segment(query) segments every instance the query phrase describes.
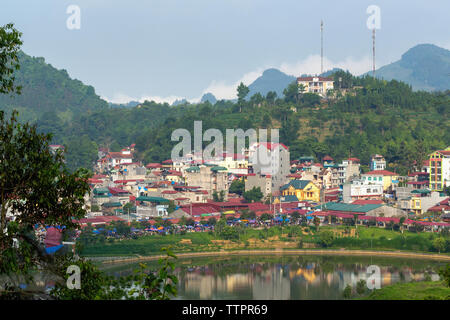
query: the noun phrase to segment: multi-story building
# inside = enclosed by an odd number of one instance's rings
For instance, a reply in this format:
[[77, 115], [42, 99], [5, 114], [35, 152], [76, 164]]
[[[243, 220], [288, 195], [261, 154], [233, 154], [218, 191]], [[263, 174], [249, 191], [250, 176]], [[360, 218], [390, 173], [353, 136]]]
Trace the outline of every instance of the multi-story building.
[[437, 192], [431, 192], [428, 190], [414, 190], [410, 192], [410, 196], [399, 200], [399, 204], [401, 209], [414, 213], [416, 215], [420, 215], [427, 212], [431, 208], [435, 206], [440, 202], [446, 199], [448, 197], [443, 197]]
[[362, 178], [369, 183], [377, 183], [382, 184], [384, 192], [385, 191], [386, 191], [394, 185], [398, 180], [398, 174], [385, 170], [373, 170], [362, 175]]
[[299, 201], [303, 201], [307, 200], [316, 202], [320, 202], [320, 196], [321, 188], [316, 185], [312, 182], [307, 180], [291, 180], [289, 183], [281, 187], [281, 191], [283, 196], [296, 196]]
[[290, 154], [287, 146], [281, 143], [256, 143], [249, 147], [249, 173], [253, 173], [257, 175], [265, 176], [269, 176], [271, 180], [272, 190], [279, 190], [280, 187], [286, 183], [287, 177], [290, 173]]
[[216, 192], [219, 194], [223, 190], [226, 199], [228, 196], [228, 191], [229, 187], [228, 182], [228, 173], [226, 168], [216, 166], [212, 167], [203, 165], [199, 166], [196, 166], [186, 169], [185, 174], [185, 182], [187, 186], [195, 186], [199, 187], [204, 190], [208, 193], [209, 198], [212, 198], [213, 193]]
[[360, 160], [357, 158], [348, 158], [350, 159], [343, 160], [341, 164], [338, 164], [338, 181], [339, 185], [343, 185], [346, 182], [350, 181], [351, 178], [360, 175]]
[[435, 152], [430, 155], [429, 170], [429, 176], [430, 186], [431, 190], [436, 191], [442, 191], [446, 187], [450, 186], [450, 146], [446, 150], [439, 150]]
[[376, 154], [371, 157], [370, 168], [370, 170], [374, 171], [375, 170], [385, 170], [386, 168], [386, 162], [385, 158], [381, 155]]
[[254, 188], [260, 188], [261, 192], [263, 193], [264, 197], [266, 197], [272, 194], [273, 189], [272, 188], [272, 177], [269, 175], [264, 175], [252, 173], [249, 173], [245, 181], [245, 191], [248, 191]]
[[321, 96], [326, 96], [327, 92], [334, 89], [334, 80], [331, 78], [316, 76], [318, 77], [301, 77], [297, 78], [297, 82], [299, 89], [299, 93], [313, 93], [317, 94]]
[[346, 203], [350, 203], [356, 200], [381, 200], [383, 195], [383, 186], [382, 181], [374, 181], [370, 182], [365, 179], [354, 179], [350, 182], [344, 184], [343, 189], [343, 201]]

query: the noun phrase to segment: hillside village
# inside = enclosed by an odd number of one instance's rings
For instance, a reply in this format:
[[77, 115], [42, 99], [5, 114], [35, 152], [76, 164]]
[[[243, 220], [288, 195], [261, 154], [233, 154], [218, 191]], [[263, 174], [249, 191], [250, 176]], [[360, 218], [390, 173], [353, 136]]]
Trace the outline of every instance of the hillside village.
[[[405, 225], [423, 225], [425, 230], [436, 231], [450, 227], [450, 199], [443, 189], [450, 186], [450, 148], [433, 152], [421, 167], [405, 176], [389, 171], [384, 156], [377, 154], [372, 156], [369, 171], [362, 173], [360, 159], [351, 157], [337, 164], [331, 156], [324, 156], [321, 163], [311, 156], [304, 156], [297, 159], [290, 159], [289, 148], [281, 143], [257, 143], [238, 154], [224, 154], [211, 159], [203, 159], [200, 155], [190, 154], [177, 163], [169, 159], [158, 163], [142, 163], [135, 160], [135, 144], [125, 147], [119, 152], [111, 152], [106, 149], [99, 149], [94, 176], [88, 181], [92, 192], [86, 196], [88, 215], [81, 223], [101, 224], [113, 220], [133, 221], [160, 218], [167, 219], [176, 224], [184, 217], [199, 222], [212, 217], [218, 219], [224, 215], [238, 219], [242, 212], [254, 212], [256, 217], [269, 214], [274, 219], [296, 212], [310, 219], [317, 216], [322, 223], [328, 223], [333, 215], [338, 222], [358, 216], [358, 222], [362, 224], [375, 221], [382, 227], [391, 222], [398, 222], [401, 217], [405, 217]], [[253, 155], [261, 149], [269, 155], [279, 155], [278, 167], [273, 174], [253, 160]]]

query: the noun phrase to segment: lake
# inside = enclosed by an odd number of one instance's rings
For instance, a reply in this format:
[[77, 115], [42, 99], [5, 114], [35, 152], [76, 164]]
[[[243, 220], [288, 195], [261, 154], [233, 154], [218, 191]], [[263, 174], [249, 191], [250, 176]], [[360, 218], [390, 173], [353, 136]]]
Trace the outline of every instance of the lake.
[[[367, 267], [374, 265], [378, 266], [380, 271], [379, 283], [382, 287], [399, 282], [420, 281], [429, 278], [436, 281], [440, 278], [435, 271], [446, 263], [426, 260], [387, 258], [383, 257], [327, 256], [304, 255], [302, 256], [237, 256], [210, 258], [180, 259], [176, 264], [175, 274], [179, 279], [177, 299], [188, 299], [265, 300], [277, 299], [284, 300], [295, 300], [342, 299], [343, 290], [348, 284], [355, 288], [358, 281], [362, 279], [366, 280], [371, 276], [367, 272]], [[103, 270], [112, 275], [126, 275], [136, 268], [137, 264], [115, 265], [102, 266]], [[150, 270], [156, 270], [157, 262], [146, 262]]]

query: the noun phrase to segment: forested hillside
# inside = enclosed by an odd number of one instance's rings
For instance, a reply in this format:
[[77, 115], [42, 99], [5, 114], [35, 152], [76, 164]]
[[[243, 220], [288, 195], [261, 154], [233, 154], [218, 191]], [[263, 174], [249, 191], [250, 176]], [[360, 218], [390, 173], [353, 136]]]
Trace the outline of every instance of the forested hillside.
[[[111, 109], [77, 117], [68, 126], [47, 122], [44, 129], [55, 132], [55, 140], [68, 146], [68, 163], [73, 166], [90, 166], [95, 159], [97, 147], [107, 145], [117, 150], [121, 146], [136, 143], [139, 159], [149, 162], [161, 161], [170, 157], [171, 150], [176, 143], [170, 140], [172, 131], [178, 128], [186, 128], [192, 132], [194, 120], [203, 120], [203, 129], [218, 128], [224, 133], [226, 128], [280, 128], [280, 140], [289, 146], [292, 160], [303, 155], [314, 155], [319, 160], [328, 154], [338, 160], [350, 156], [357, 156], [367, 165], [371, 154], [382, 153], [394, 167], [389, 169], [404, 172], [411, 169], [415, 161], [422, 162], [431, 151], [450, 145], [450, 91], [443, 93], [414, 92], [409, 85], [396, 81], [381, 81], [370, 77], [358, 78], [343, 72], [336, 72], [333, 77], [342, 79], [342, 86], [346, 93], [337, 92], [335, 98], [325, 101], [313, 94], [305, 94], [298, 99], [294, 82], [287, 88], [283, 99], [255, 94], [250, 99], [239, 102], [219, 101], [213, 105], [208, 102], [204, 103], [177, 107], [149, 102], [131, 109]], [[43, 128], [41, 121], [38, 125]]]
[[394, 167], [389, 169], [404, 172], [410, 169], [415, 161], [420, 163], [430, 152], [450, 145], [450, 91], [432, 93], [423, 91], [413, 91], [411, 86], [401, 82], [374, 79], [369, 76], [356, 78], [347, 72], [337, 71], [332, 74], [338, 87], [334, 96], [327, 100], [321, 100], [319, 96], [312, 94], [297, 95], [297, 87], [294, 81], [287, 87], [282, 98], [271, 90], [265, 96], [257, 93], [234, 102], [221, 100], [212, 104], [207, 101], [197, 104], [188, 104], [173, 106], [148, 101], [134, 107], [124, 108], [112, 108], [95, 94], [94, 88], [83, 85], [80, 81], [70, 79], [66, 71], [56, 69], [45, 63], [42, 58], [34, 58], [21, 54], [21, 68], [17, 75], [19, 83], [23, 85], [22, 95], [13, 97], [0, 96], [0, 110], [19, 109], [21, 122], [27, 120], [37, 123], [39, 130], [55, 134], [52, 142], [65, 145], [67, 162], [71, 168], [84, 167], [91, 168], [97, 157], [98, 147], [108, 147], [114, 151], [135, 142], [139, 159], [145, 162], [166, 160], [176, 142], [170, 140], [172, 131], [179, 128], [193, 129], [194, 120], [203, 120], [203, 130], [216, 127], [224, 132], [228, 128], [280, 128], [280, 140], [291, 148], [291, 160], [304, 155], [313, 155], [319, 160], [328, 154], [338, 160], [351, 156], [359, 157], [366, 165], [371, 154], [382, 153]]
[[59, 70], [50, 65], [45, 62], [44, 58], [38, 58], [29, 56], [20, 51], [19, 55], [20, 69], [15, 72], [16, 80], [16, 84], [22, 87], [22, 95], [17, 95], [12, 97], [8, 95], [0, 95], [0, 110], [4, 110], [9, 111], [13, 109], [19, 110], [21, 115], [21, 120], [33, 120], [52, 118], [59, 118], [63, 121], [71, 120], [74, 114], [87, 113], [108, 108], [108, 103], [96, 95], [94, 87], [85, 85], [79, 80], [71, 79], [66, 70]]

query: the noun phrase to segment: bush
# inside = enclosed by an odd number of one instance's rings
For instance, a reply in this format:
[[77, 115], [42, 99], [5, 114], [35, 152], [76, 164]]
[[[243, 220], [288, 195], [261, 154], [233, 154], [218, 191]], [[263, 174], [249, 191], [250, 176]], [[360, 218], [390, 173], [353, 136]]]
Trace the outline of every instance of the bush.
[[344, 290], [343, 293], [343, 297], [346, 299], [350, 299], [352, 296], [352, 287], [349, 285], [347, 285]]
[[334, 240], [334, 233], [330, 231], [325, 231], [320, 233], [319, 238], [320, 245], [323, 247], [328, 247], [332, 245]]

